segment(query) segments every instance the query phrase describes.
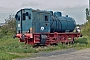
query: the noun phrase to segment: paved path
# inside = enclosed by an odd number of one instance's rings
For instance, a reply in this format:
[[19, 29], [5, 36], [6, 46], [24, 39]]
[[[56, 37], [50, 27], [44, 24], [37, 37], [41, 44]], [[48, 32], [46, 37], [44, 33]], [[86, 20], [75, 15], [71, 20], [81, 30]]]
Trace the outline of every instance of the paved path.
[[32, 57], [21, 59], [15, 59], [18, 60], [90, 60], [90, 48], [81, 50], [69, 49], [60, 51], [56, 51], [45, 53], [41, 53], [35, 54], [38, 56]]

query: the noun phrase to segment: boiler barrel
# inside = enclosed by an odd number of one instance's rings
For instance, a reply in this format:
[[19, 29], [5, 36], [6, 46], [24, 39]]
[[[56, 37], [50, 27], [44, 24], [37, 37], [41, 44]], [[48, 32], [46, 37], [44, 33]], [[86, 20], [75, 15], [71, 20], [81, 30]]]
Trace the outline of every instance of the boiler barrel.
[[61, 12], [55, 12], [53, 16], [51, 17], [50, 28], [50, 32], [71, 32], [75, 29], [76, 25], [76, 23], [74, 19], [70, 17], [69, 18], [67, 14], [66, 17], [62, 16]]

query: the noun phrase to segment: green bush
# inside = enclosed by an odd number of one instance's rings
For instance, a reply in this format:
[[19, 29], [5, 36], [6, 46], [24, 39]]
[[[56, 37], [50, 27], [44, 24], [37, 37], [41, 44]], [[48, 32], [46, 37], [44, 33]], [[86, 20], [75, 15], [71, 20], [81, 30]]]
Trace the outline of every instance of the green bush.
[[83, 29], [82, 30], [82, 34], [88, 36], [90, 36], [90, 21], [88, 21], [85, 25]]

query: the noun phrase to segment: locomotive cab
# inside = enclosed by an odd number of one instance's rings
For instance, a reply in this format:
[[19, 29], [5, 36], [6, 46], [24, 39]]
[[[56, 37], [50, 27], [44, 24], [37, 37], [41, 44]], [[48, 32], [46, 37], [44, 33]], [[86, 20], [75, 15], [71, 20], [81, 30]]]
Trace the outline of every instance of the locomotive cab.
[[46, 32], [50, 32], [50, 23], [49, 25], [50, 21], [50, 13], [48, 11], [44, 11], [29, 9], [20, 9], [22, 10], [18, 11], [15, 17], [16, 19], [16, 23], [17, 33], [28, 33], [26, 32], [33, 33], [39, 33]]
[[31, 21], [32, 23], [31, 14], [32, 14], [30, 9], [20, 9], [22, 10], [18, 11], [15, 17], [16, 19], [16, 23], [17, 33], [25, 33], [29, 31], [29, 27], [30, 29], [32, 25]]

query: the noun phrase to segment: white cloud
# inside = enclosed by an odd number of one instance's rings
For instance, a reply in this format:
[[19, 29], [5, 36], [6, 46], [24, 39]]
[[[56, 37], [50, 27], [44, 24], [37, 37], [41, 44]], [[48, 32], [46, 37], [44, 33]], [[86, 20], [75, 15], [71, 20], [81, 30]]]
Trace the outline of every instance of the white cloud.
[[[28, 8], [26, 7], [31, 8], [32, 8], [44, 10], [50, 10], [59, 11], [63, 12], [64, 15], [68, 14], [70, 16], [75, 18], [78, 24], [79, 23], [83, 23], [85, 18], [85, 8], [88, 7], [88, 2], [89, 0], [88, 1], [84, 0], [0, 0], [0, 19], [1, 17], [0, 22], [3, 22], [6, 16], [12, 13], [13, 14], [14, 14], [19, 10], [22, 8]], [[80, 22], [81, 19], [83, 22]]]

